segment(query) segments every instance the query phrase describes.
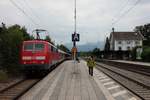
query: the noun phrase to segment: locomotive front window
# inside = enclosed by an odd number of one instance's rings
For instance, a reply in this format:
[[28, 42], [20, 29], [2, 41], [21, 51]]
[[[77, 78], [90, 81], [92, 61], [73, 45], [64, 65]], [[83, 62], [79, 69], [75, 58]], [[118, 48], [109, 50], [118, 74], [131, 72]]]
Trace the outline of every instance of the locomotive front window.
[[35, 49], [36, 51], [40, 51], [44, 49], [44, 44], [35, 44]]
[[33, 50], [33, 44], [25, 44], [24, 46], [24, 50]]

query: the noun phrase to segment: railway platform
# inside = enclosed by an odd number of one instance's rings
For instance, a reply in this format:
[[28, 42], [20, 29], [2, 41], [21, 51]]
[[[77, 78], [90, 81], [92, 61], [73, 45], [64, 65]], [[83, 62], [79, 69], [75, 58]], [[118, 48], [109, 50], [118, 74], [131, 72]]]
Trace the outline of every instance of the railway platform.
[[94, 75], [93, 77], [89, 75], [88, 74], [88, 68], [85, 61], [81, 60], [80, 63], [75, 63], [74, 61], [70, 60], [63, 63], [59, 66], [36, 85], [30, 89], [27, 93], [22, 96], [19, 100], [140, 100], [140, 99], [133, 95], [127, 90], [123, 90], [120, 85], [115, 83], [112, 79], [108, 77], [101, 72], [95, 68], [94, 71]]
[[144, 66], [150, 66], [150, 63], [146, 62], [142, 62], [134, 61], [120, 60], [112, 60], [112, 61], [124, 63], [133, 64]]

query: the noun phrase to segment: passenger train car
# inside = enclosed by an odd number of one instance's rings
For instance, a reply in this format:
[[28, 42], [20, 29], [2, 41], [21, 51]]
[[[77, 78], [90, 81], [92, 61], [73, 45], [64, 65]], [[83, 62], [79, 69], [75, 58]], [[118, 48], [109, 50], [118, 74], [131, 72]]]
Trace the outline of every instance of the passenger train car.
[[58, 49], [53, 45], [46, 41], [40, 40], [31, 40], [29, 41], [24, 41], [22, 46], [21, 53], [21, 63], [23, 67], [23, 69], [24, 71], [29, 73], [34, 72], [45, 72], [49, 71], [52, 67], [53, 66], [54, 66], [58, 63], [64, 60], [67, 55], [70, 55], [65, 52], [59, 49]]

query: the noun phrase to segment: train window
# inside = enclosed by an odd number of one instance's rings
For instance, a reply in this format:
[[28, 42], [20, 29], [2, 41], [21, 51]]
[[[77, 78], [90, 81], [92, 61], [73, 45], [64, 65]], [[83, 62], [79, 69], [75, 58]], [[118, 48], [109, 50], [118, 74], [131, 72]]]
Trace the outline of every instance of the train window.
[[33, 44], [25, 44], [24, 46], [24, 50], [33, 50]]
[[58, 50], [57, 47], [56, 49], [55, 47], [54, 52], [56, 52], [57, 54]]
[[44, 44], [35, 44], [35, 50], [40, 51], [44, 49]]
[[58, 53], [58, 49], [56, 49], [57, 54]]
[[51, 51], [53, 52], [54, 51], [54, 47], [52, 45], [51, 47]]
[[56, 48], [54, 48], [54, 52], [56, 52]]
[[49, 44], [48, 48], [49, 46], [49, 51], [51, 51], [51, 46]]

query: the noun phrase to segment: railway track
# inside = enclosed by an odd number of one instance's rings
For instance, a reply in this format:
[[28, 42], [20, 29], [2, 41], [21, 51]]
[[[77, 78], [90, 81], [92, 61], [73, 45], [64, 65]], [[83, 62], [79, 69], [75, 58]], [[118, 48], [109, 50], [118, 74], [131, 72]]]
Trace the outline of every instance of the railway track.
[[121, 69], [123, 69], [138, 73], [145, 75], [150, 76], [150, 66], [146, 65], [139, 65], [135, 63], [130, 63], [124, 62], [126, 63], [122, 62], [117, 61], [119, 62], [115, 61], [103, 60], [102, 62], [109, 65], [117, 67]]
[[121, 69], [114, 67], [104, 64], [100, 63], [97, 63], [97, 69], [101, 70], [102, 72], [106, 74], [110, 77], [112, 78], [119, 83], [128, 89], [132, 92], [139, 97], [144, 100], [150, 100], [150, 77], [146, 75], [141, 74], [141, 73], [129, 71], [124, 69]]
[[26, 92], [37, 83], [40, 79], [26, 79], [24, 80], [23, 80], [11, 86], [10, 86], [2, 91], [0, 91], [0, 100], [15, 100], [19, 98], [21, 96]]

